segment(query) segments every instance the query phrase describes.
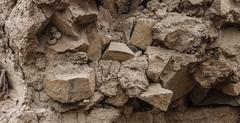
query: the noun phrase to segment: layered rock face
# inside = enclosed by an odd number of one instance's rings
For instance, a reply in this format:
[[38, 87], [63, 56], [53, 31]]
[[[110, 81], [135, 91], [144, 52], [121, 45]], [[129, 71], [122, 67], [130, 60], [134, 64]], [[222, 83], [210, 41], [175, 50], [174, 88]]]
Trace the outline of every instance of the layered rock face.
[[201, 123], [239, 123], [240, 112], [238, 108], [240, 104], [240, 29], [240, 0], [235, 0], [0, 0], [0, 123], [190, 123], [194, 122]]

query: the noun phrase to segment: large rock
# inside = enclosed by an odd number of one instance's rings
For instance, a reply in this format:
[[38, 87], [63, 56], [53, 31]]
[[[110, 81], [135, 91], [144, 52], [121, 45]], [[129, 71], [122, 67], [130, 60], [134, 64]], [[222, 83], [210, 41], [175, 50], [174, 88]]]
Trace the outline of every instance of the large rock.
[[155, 42], [158, 44], [163, 44], [168, 48], [176, 50], [181, 52], [194, 53], [198, 51], [201, 46], [199, 46], [203, 43], [203, 39], [206, 39], [208, 35], [208, 30], [207, 28], [200, 19], [198, 19], [191, 17], [183, 16], [179, 14], [173, 14], [155, 24], [153, 28], [153, 39], [157, 41]]
[[134, 30], [132, 34], [131, 40], [131, 44], [140, 48], [144, 50], [149, 46], [152, 44], [152, 28], [155, 23], [155, 21], [154, 20], [142, 18], [143, 19], [139, 19], [136, 24]]
[[167, 111], [168, 107], [170, 104], [173, 93], [171, 90], [166, 89], [162, 88], [160, 84], [156, 83], [151, 85], [150, 85], [147, 90], [140, 95], [139, 98], [156, 107], [163, 111]]
[[83, 99], [88, 98], [93, 94], [95, 87], [95, 76], [94, 72], [92, 68], [89, 68], [89, 69], [83, 72], [79, 73], [67, 73], [54, 75], [54, 77], [48, 78], [46, 78], [43, 82], [43, 87], [47, 94], [47, 95], [53, 99], [62, 103], [71, 103], [79, 101]]
[[194, 56], [180, 53], [170, 50], [167, 50], [162, 48], [150, 46], [151, 47], [148, 47], [145, 53], [148, 55], [149, 63], [148, 69], [147, 72], [147, 76], [154, 82], [162, 82], [163, 87], [173, 91], [173, 96], [172, 101], [173, 101], [185, 95], [192, 90], [192, 89], [196, 84], [196, 83], [189, 72], [188, 73], [188, 68], [190, 64], [194, 63], [198, 60]]
[[107, 60], [111, 60], [124, 61], [134, 57], [134, 53], [133, 52], [126, 44], [118, 42], [111, 42], [109, 46], [106, 50], [102, 57], [102, 59]]

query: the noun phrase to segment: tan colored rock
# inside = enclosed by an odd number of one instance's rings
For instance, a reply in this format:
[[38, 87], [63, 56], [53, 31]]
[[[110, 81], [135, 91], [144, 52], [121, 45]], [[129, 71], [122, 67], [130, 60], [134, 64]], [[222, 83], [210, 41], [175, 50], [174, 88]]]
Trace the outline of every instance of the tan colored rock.
[[164, 88], [168, 89], [173, 91], [173, 96], [172, 101], [173, 101], [185, 95], [192, 90], [192, 89], [196, 84], [195, 80], [192, 77], [190, 73], [188, 73], [188, 66], [192, 63], [194, 63], [198, 60], [194, 56], [173, 51], [174, 50], [165, 50], [167, 49], [151, 46], [149, 46], [146, 51], [147, 52], [144, 53], [148, 55], [149, 67], [148, 65], [147, 76], [154, 82], [161, 82]]
[[[67, 112], [63, 114], [62, 123], [78, 123], [78, 116], [77, 112]], [[82, 120], [84, 120], [83, 118]]]
[[121, 61], [121, 62], [129, 59], [134, 57], [134, 53], [133, 52], [126, 44], [118, 42], [111, 42], [109, 46], [106, 50], [104, 54], [103, 55], [102, 59], [107, 60], [114, 60]]
[[88, 50], [87, 49], [87, 54], [89, 58], [90, 59], [94, 61], [98, 61], [101, 57], [102, 55], [102, 51], [106, 45], [107, 44], [110, 42], [110, 38], [96, 31], [96, 29], [90, 29], [88, 33], [87, 31], [88, 39], [90, 44]]
[[231, 83], [224, 83], [221, 85], [216, 88], [221, 91], [225, 94], [226, 94], [230, 96], [238, 96], [240, 93], [240, 83], [239, 82], [235, 84]]
[[139, 70], [135, 70], [130, 68], [126, 68], [122, 66], [121, 67], [121, 68], [119, 72], [118, 73], [118, 77], [120, 86], [125, 90], [127, 95], [130, 97], [136, 97], [140, 95], [138, 94], [140, 94], [146, 89], [149, 84], [149, 82], [144, 72]]
[[95, 75], [93, 69], [90, 69], [90, 71], [85, 71], [81, 73], [75, 73], [67, 74], [69, 73], [62, 74], [58, 74], [51, 78], [46, 78], [43, 82], [43, 87], [48, 96], [55, 100], [60, 102], [63, 103], [71, 103], [79, 101], [83, 99], [88, 98], [93, 94], [95, 87]]
[[173, 92], [170, 90], [162, 88], [160, 84], [156, 83], [155, 84], [151, 84], [146, 91], [142, 93], [139, 97], [139, 98], [156, 107], [163, 111], [167, 111], [169, 104], [170, 106], [171, 99], [173, 95]]
[[143, 19], [139, 19], [136, 23], [136, 25], [132, 34], [131, 39], [131, 44], [140, 48], [144, 50], [149, 46], [152, 44], [152, 27], [154, 26], [155, 22], [154, 20], [142, 18]]
[[123, 94], [119, 94], [119, 95], [112, 97], [107, 98], [105, 102], [106, 103], [117, 107], [121, 107], [122, 106], [128, 101], [129, 97], [128, 96]]
[[171, 54], [166, 52], [163, 52], [165, 51], [158, 48], [159, 47], [155, 47], [149, 46], [151, 47], [148, 47], [145, 53], [148, 57], [148, 61], [149, 63], [147, 71], [147, 75], [149, 79], [150, 78], [153, 82], [160, 82], [160, 75], [168, 63], [171, 57]]

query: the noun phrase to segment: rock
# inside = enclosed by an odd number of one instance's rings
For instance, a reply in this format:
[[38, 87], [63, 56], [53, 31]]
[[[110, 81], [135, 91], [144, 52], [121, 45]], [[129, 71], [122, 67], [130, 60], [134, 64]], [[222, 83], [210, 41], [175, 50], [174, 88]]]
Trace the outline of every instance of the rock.
[[135, 97], [142, 93], [145, 90], [149, 83], [147, 78], [144, 72], [143, 71], [133, 70], [135, 69], [126, 68], [122, 66], [121, 65], [120, 71], [118, 73], [118, 77], [120, 84], [121, 87], [125, 90], [126, 90], [127, 95], [131, 97]]
[[46, 78], [43, 82], [43, 87], [48, 96], [55, 100], [60, 102], [63, 103], [71, 103], [79, 101], [83, 99], [89, 98], [93, 94], [95, 87], [95, 76], [94, 72], [92, 68], [89, 68], [88, 71], [86, 71], [79, 73], [70, 73], [72, 74], [66, 73], [62, 74], [58, 74], [51, 78]]
[[156, 40], [156, 43], [161, 44], [161, 43], [168, 48], [176, 50], [182, 52], [186, 52], [192, 54], [197, 52], [197, 50], [200, 50], [201, 46], [199, 46], [203, 43], [203, 39], [206, 39], [208, 36], [207, 28], [200, 19], [198, 19], [191, 17], [183, 16], [178, 14], [174, 14], [169, 16], [161, 21], [157, 23], [153, 26], [153, 39]]
[[109, 37], [106, 36], [96, 31], [96, 29], [90, 29], [88, 33], [87, 32], [89, 43], [90, 43], [89, 47], [87, 51], [87, 54], [89, 58], [90, 59], [94, 61], [98, 61], [101, 57], [102, 55], [102, 51], [110, 41]]
[[148, 65], [147, 76], [154, 82], [161, 82], [164, 88], [168, 89], [173, 91], [173, 95], [172, 100], [173, 101], [185, 95], [192, 90], [196, 84], [195, 80], [191, 77], [191, 75], [188, 71], [188, 67], [189, 65], [194, 63], [197, 61], [196, 57], [195, 57], [191, 55], [179, 53], [171, 50], [167, 50], [162, 48], [150, 46], [151, 47], [148, 47], [145, 53], [148, 55], [149, 67]]
[[116, 121], [116, 120], [120, 115], [120, 111], [118, 109], [110, 108], [109, 109], [105, 108], [96, 108], [98, 109], [93, 109], [87, 117], [86, 116], [87, 123], [111, 123], [115, 121]]
[[100, 102], [104, 97], [104, 95], [98, 92], [94, 92], [94, 94], [90, 97], [89, 102], [90, 103], [87, 103], [86, 109], [88, 109], [93, 106]]
[[127, 95], [123, 94], [118, 94], [118, 95], [111, 97], [107, 98], [105, 101], [105, 103], [118, 107], [121, 107], [122, 106], [128, 101], [129, 97]]
[[142, 18], [137, 21], [131, 37], [131, 44], [135, 46], [144, 50], [149, 46], [152, 44], [152, 27], [154, 26], [155, 22], [154, 20]]
[[150, 78], [153, 82], [160, 82], [160, 75], [168, 63], [171, 57], [171, 54], [166, 52], [163, 51], [165, 50], [161, 50], [161, 49], [157, 47], [150, 46], [148, 47], [147, 48], [147, 49], [145, 53], [148, 57], [148, 61], [149, 63], [147, 71], [147, 75], [149, 79]]
[[221, 60], [215, 59], [212, 59], [202, 62], [194, 74], [194, 77], [197, 82], [203, 87], [206, 88], [210, 88], [224, 81], [225, 81], [226, 78], [232, 78], [233, 74], [234, 75], [232, 70], [228, 64], [227, 62]]
[[102, 57], [102, 59], [107, 60], [116, 60], [121, 62], [129, 59], [134, 57], [134, 53], [133, 52], [126, 44], [118, 42], [111, 42], [109, 46], [106, 50]]
[[231, 83], [224, 83], [221, 85], [216, 87], [217, 89], [221, 91], [225, 94], [231, 96], [238, 96], [240, 93], [240, 83], [239, 82], [235, 84]]
[[227, 123], [225, 122], [233, 123], [237, 123], [238, 121], [239, 113], [237, 109], [233, 107], [223, 106], [219, 107], [219, 106], [215, 107], [201, 107], [190, 108], [187, 110], [172, 110], [166, 114], [165, 115], [165, 116], [167, 123], [191, 123], [195, 122], [200, 123]]
[[139, 98], [156, 107], [163, 111], [167, 111], [168, 107], [170, 104], [173, 93], [171, 90], [166, 89], [162, 88], [160, 84], [157, 83], [149, 85], [148, 89], [141, 94], [140, 94]]
[[98, 62], [100, 63], [99, 64], [96, 70], [96, 76], [99, 88], [99, 91], [105, 95], [106, 96], [113, 96], [117, 95], [118, 91], [119, 80], [117, 78], [117, 74], [120, 68], [120, 63], [117, 61], [106, 60], [102, 60]]

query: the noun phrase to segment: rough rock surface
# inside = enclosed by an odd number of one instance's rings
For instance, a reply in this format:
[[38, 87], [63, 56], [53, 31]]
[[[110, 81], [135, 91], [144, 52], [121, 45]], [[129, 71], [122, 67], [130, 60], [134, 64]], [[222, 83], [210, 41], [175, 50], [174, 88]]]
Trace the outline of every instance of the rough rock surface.
[[194, 122], [201, 123], [239, 123], [240, 91], [240, 30], [240, 0], [234, 0], [0, 0], [0, 123], [190, 123]]

